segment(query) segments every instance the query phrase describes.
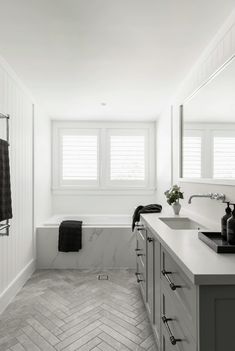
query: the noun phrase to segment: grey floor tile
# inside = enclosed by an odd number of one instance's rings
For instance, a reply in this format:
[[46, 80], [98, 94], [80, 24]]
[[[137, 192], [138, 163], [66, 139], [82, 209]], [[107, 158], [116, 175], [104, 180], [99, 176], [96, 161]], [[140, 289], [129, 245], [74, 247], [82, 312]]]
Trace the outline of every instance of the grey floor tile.
[[133, 272], [126, 270], [109, 270], [105, 271], [109, 276], [109, 280], [104, 281], [96, 279], [100, 271], [77, 270], [42, 270], [35, 273], [0, 317], [0, 351], [7, 351], [116, 351], [127, 351], [156, 350], [150, 325], [148, 321], [145, 309]]

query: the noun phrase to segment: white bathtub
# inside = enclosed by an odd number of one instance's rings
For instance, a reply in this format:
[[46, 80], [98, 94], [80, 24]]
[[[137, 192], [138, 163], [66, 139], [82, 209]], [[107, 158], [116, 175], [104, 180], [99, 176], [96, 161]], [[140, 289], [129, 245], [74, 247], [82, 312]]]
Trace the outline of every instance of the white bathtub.
[[[37, 258], [37, 268], [42, 269], [106, 269], [116, 269], [126, 268], [135, 269], [135, 236], [131, 230], [131, 216], [123, 215], [56, 215], [47, 220], [44, 225], [37, 228], [36, 238]], [[68, 253], [58, 252], [58, 233], [59, 225], [62, 220], [83, 220], [82, 235], [82, 248], [79, 252], [75, 252]]]

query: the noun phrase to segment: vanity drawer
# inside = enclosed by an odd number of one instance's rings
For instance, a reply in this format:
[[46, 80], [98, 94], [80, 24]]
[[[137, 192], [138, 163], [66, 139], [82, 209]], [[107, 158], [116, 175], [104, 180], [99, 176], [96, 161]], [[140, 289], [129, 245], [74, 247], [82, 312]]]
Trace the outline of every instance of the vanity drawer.
[[171, 351], [176, 350], [176, 346], [171, 344], [169, 337], [169, 336], [165, 330], [162, 330], [161, 337], [161, 344], [162, 346], [161, 350], [164, 351]]
[[146, 275], [146, 256], [144, 254], [140, 253], [138, 254], [137, 255], [137, 264], [139, 268], [144, 275]]
[[162, 326], [161, 325], [162, 333], [162, 349], [168, 351], [168, 350], [187, 351], [197, 351], [196, 343], [190, 332], [187, 325], [184, 320], [178, 312], [178, 309], [175, 308], [174, 302], [169, 294], [163, 286], [161, 295], [162, 303], [162, 309], [161, 314], [162, 322], [161, 320]]
[[146, 268], [146, 243], [145, 236], [146, 238], [146, 234], [143, 230], [143, 234], [142, 232], [137, 232], [136, 235], [136, 256], [141, 262], [144, 268], [145, 266]]
[[144, 229], [142, 230], [137, 230], [136, 232], [137, 244], [137, 248], [142, 251], [142, 253], [146, 254], [146, 230]]
[[146, 284], [146, 268], [143, 261], [141, 257], [137, 257], [137, 271], [136, 273], [137, 281], [140, 286], [142, 293], [142, 294], [143, 295], [145, 302], [147, 297]]
[[161, 258], [161, 278], [162, 284], [168, 292], [171, 297], [174, 304], [179, 306], [180, 313], [185, 320], [190, 326], [191, 331], [196, 339], [196, 309], [197, 299], [196, 286], [192, 284], [185, 274], [166, 251], [162, 247]]

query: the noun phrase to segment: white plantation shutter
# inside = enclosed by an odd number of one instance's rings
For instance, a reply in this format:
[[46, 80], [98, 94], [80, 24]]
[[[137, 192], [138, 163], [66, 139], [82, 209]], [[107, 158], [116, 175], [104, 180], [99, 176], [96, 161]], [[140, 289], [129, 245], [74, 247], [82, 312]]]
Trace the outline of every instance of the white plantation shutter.
[[58, 191], [59, 194], [64, 191], [72, 192], [76, 190], [83, 193], [103, 193], [107, 194], [110, 192], [118, 193], [119, 190], [128, 191], [132, 193], [133, 189], [138, 189], [141, 191], [153, 191], [155, 184], [155, 123], [136, 123], [126, 122], [122, 123], [108, 122], [79, 122], [53, 121], [53, 144], [52, 152], [53, 168], [52, 185], [54, 191]]
[[97, 135], [73, 135], [62, 135], [62, 181], [97, 181], [98, 167], [97, 161], [98, 155], [98, 140]]
[[214, 139], [214, 164], [213, 177], [219, 179], [224, 179], [235, 178], [235, 136], [215, 136]]
[[201, 176], [202, 153], [202, 140], [201, 136], [184, 136], [183, 141], [183, 177], [190, 178], [200, 178]]
[[110, 135], [110, 181], [145, 181], [145, 135]]

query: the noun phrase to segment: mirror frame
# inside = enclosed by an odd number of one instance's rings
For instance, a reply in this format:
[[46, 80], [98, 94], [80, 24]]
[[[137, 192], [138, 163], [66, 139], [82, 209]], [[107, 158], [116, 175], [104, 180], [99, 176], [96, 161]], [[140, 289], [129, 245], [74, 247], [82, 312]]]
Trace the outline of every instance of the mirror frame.
[[184, 107], [185, 103], [191, 99], [192, 97], [198, 93], [200, 89], [201, 89], [211, 81], [231, 63], [235, 58], [235, 54], [234, 54], [221, 66], [212, 74], [210, 75], [208, 79], [201, 84], [198, 88], [193, 91], [193, 93], [183, 100], [182, 104], [179, 105], [179, 182], [192, 183], [217, 184], [230, 186], [231, 185], [235, 185], [235, 178], [233, 179], [224, 179], [202, 178], [184, 178], [183, 175], [183, 132], [184, 126], [183, 128], [184, 114]]

